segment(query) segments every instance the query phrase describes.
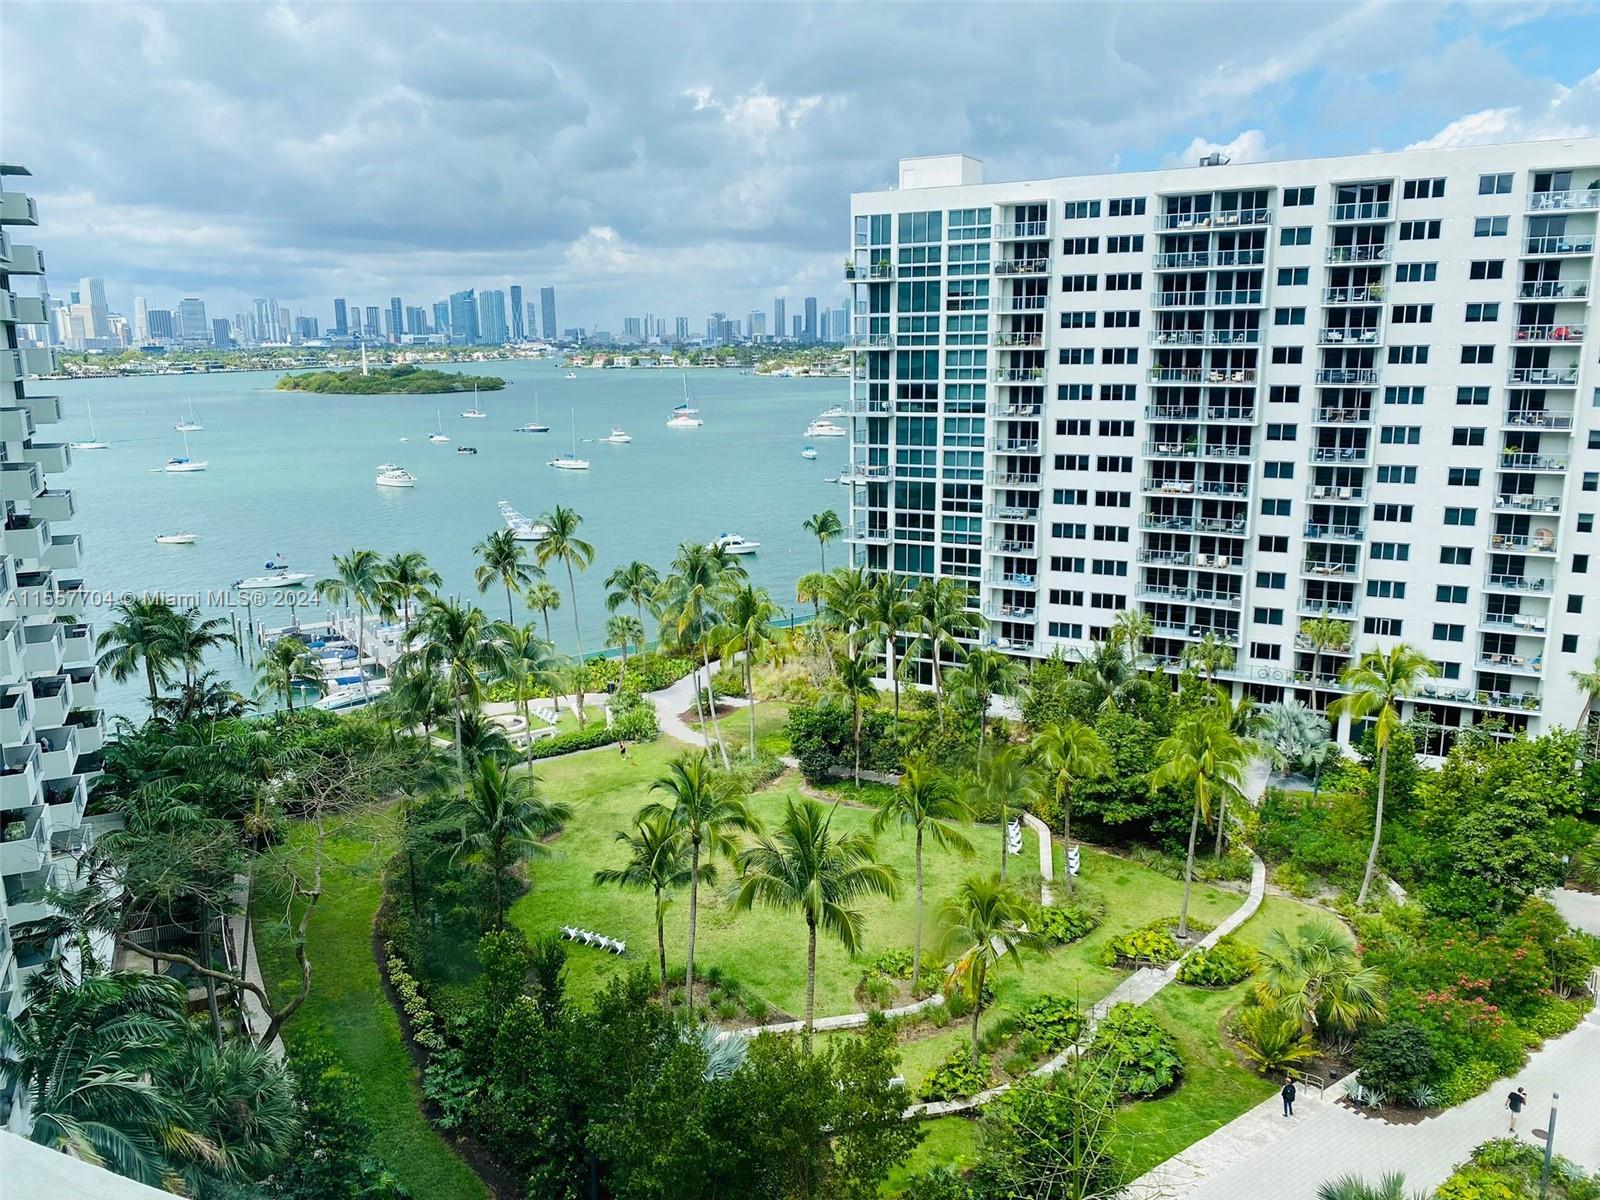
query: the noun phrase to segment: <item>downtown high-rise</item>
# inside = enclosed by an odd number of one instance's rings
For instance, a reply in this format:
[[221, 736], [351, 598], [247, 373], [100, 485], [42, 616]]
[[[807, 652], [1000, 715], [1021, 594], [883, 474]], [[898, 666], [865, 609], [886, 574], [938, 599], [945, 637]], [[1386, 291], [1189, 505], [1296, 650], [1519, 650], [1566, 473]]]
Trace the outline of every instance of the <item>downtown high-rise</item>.
[[[1600, 369], [1589, 321], [1600, 198], [1600, 139], [1572, 140], [985, 184], [980, 163], [960, 155], [901, 160], [898, 189], [854, 195], [851, 226], [853, 483], [849, 534], [857, 563], [914, 577], [949, 576], [967, 585], [984, 643], [1023, 657], [1082, 653], [1129, 608], [1150, 618], [1147, 660], [1171, 670], [1202, 639], [1221, 640], [1236, 660], [1221, 676], [1259, 700], [1295, 697], [1321, 707], [1339, 694], [1338, 670], [1361, 652], [1407, 642], [1425, 651], [1440, 671], [1405, 708], [1445, 731], [1492, 717], [1514, 730], [1575, 724], [1584, 705], [1570, 672], [1590, 667], [1600, 646]], [[1319, 646], [1306, 622], [1343, 621], [1349, 647]]]
[[555, 290], [553, 286], [543, 286], [540, 290], [541, 324], [541, 336], [544, 341], [552, 342], [557, 339], [557, 323]]

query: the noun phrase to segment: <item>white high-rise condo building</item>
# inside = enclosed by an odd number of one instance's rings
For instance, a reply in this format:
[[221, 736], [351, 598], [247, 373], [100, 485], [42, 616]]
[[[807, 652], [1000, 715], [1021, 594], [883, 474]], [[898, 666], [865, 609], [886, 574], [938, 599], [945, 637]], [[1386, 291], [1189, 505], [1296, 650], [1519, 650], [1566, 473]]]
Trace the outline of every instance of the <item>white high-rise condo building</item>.
[[1127, 608], [1150, 617], [1149, 659], [1172, 670], [1208, 634], [1234, 650], [1233, 685], [1260, 698], [1331, 702], [1351, 651], [1317, 649], [1302, 627], [1319, 617], [1346, 622], [1354, 653], [1411, 642], [1440, 667], [1406, 711], [1438, 725], [1435, 749], [1458, 727], [1495, 717], [1511, 730], [1574, 725], [1585, 703], [1569, 672], [1591, 665], [1600, 646], [1600, 342], [1590, 325], [1600, 193], [1600, 139], [1576, 139], [1079, 177], [984, 184], [979, 161], [956, 155], [901, 160], [898, 189], [853, 195], [850, 263], [853, 450], [850, 530], [857, 563], [914, 577], [954, 577], [968, 586], [985, 643], [1028, 658], [1083, 651]]
[[[60, 420], [59, 397], [26, 395], [24, 378], [54, 371], [51, 349], [19, 347], [18, 327], [43, 324], [47, 317], [37, 281], [46, 269], [39, 249], [13, 241], [14, 231], [37, 224], [37, 206], [29, 195], [5, 187], [9, 180], [29, 174], [23, 167], [0, 164], [0, 499], [4, 509], [0, 574], [0, 1011], [14, 1016], [24, 1004], [26, 981], [64, 948], [39, 935], [38, 923], [51, 915], [46, 888], [71, 889], [77, 876], [73, 862], [93, 838], [93, 823], [83, 818], [90, 784], [98, 775], [106, 727], [98, 704], [93, 633], [81, 618], [86, 598], [80, 573], [81, 539], [65, 527], [75, 514], [74, 493], [59, 486], [59, 476], [71, 463], [69, 446], [44, 434], [42, 427]], [[0, 1128], [26, 1129], [27, 1115], [11, 1095], [0, 1089]]]

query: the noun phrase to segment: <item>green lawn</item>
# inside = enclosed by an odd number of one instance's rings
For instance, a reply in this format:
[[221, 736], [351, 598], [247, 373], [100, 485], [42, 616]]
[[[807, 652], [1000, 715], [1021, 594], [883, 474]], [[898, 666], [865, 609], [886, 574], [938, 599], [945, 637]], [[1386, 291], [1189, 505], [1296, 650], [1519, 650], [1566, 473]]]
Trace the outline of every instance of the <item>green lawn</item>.
[[[374, 1127], [376, 1151], [417, 1200], [464, 1200], [488, 1195], [475, 1174], [457, 1157], [421, 1114], [419, 1088], [394, 1010], [384, 994], [371, 949], [372, 922], [380, 901], [380, 868], [393, 843], [396, 827], [391, 813], [370, 813], [349, 824], [327, 842], [330, 860], [324, 875], [324, 894], [309, 930], [309, 954], [313, 967], [311, 995], [284, 1029], [287, 1040], [322, 1040], [346, 1063], [362, 1091], [366, 1114]], [[262, 976], [275, 999], [294, 994], [300, 975], [281, 922], [282, 901], [264, 893], [257, 898], [255, 925]], [[295, 826], [282, 852], [308, 862], [311, 843], [309, 826]]]
[[[785, 702], [761, 700], [756, 705], [756, 742], [758, 750], [777, 756], [783, 756], [790, 752], [786, 729], [790, 706]], [[724, 741], [731, 753], [748, 750], [750, 738], [750, 715], [747, 708], [742, 707], [725, 715], [719, 712], [718, 719]], [[698, 727], [710, 737], [709, 723], [698, 723], [691, 719], [689, 723], [692, 728]]]

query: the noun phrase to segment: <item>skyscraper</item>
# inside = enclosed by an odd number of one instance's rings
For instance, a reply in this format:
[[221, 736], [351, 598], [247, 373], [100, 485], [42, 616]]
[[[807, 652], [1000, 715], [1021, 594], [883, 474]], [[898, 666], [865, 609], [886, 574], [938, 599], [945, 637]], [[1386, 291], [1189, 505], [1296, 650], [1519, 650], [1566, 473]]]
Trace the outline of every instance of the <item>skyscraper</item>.
[[849, 326], [849, 318], [847, 309], [843, 306], [833, 310], [834, 317], [832, 326], [834, 342], [843, 344], [848, 340]]
[[404, 332], [409, 335], [424, 335], [428, 333], [426, 311], [421, 306], [407, 306], [405, 310], [405, 327]]
[[211, 343], [211, 331], [203, 301], [198, 298], [190, 298], [182, 299], [178, 308], [178, 319], [181, 339], [185, 345], [206, 345]]
[[557, 336], [557, 324], [555, 290], [553, 286], [545, 286], [540, 289], [541, 318], [542, 334], [543, 339], [547, 341], [555, 341]]
[[803, 334], [805, 342], [813, 342], [817, 340], [818, 334], [818, 307], [816, 298], [809, 296], [804, 299], [804, 319]]
[[346, 300], [342, 298], [335, 298], [334, 303], [334, 323], [333, 334], [337, 337], [346, 337], [349, 333]]
[[79, 299], [85, 310], [85, 337], [91, 339], [107, 339], [110, 335], [109, 310], [105, 296], [103, 279], [86, 277], [80, 280]]
[[831, 325], [832, 321], [830, 308], [822, 308], [819, 315], [818, 339], [824, 343], [830, 342], [832, 338]]
[[471, 288], [451, 294], [449, 301], [449, 323], [450, 339], [452, 343], [468, 345], [477, 344], [479, 340], [478, 310], [475, 293]]
[[675, 319], [675, 336], [674, 341], [678, 344], [683, 344], [688, 342], [689, 338], [689, 321], [687, 317], [680, 316]]
[[369, 342], [378, 340], [380, 336], [380, 310], [378, 306], [367, 306], [365, 310], [364, 333], [365, 337]]
[[438, 301], [433, 303], [433, 332], [437, 334], [448, 334], [451, 328], [450, 319], [450, 306], [448, 301]]
[[486, 344], [501, 345], [507, 341], [508, 329], [505, 292], [497, 289], [482, 291], [479, 296], [479, 326], [480, 340]]
[[786, 303], [784, 298], [774, 298], [773, 308], [774, 316], [773, 328], [775, 337], [782, 338], [786, 332]]
[[404, 332], [403, 306], [401, 296], [392, 296], [389, 302], [389, 315], [391, 330], [391, 341], [399, 342], [401, 336]]
[[230, 349], [233, 345], [233, 341], [229, 321], [225, 318], [216, 318], [211, 321], [212, 331], [212, 344], [219, 349]]
[[514, 342], [522, 342], [525, 338], [523, 291], [521, 285], [511, 285], [509, 289], [509, 296], [511, 327], [511, 337]]
[[149, 341], [148, 312], [146, 298], [142, 296], [136, 296], [134, 303], [134, 318], [133, 329], [135, 342], [141, 344]]
[[175, 340], [175, 331], [172, 311], [163, 309], [148, 309], [147, 313], [148, 335], [149, 340], [157, 342], [166, 342]]
[[802, 340], [803, 330], [803, 318], [798, 313], [792, 317], [792, 338], [796, 341]]
[[255, 320], [255, 341], [266, 343], [283, 340], [277, 336], [277, 306], [275, 301], [265, 298], [258, 298], [254, 300]]
[[642, 337], [642, 327], [640, 317], [624, 317], [622, 331], [624, 336], [639, 341]]

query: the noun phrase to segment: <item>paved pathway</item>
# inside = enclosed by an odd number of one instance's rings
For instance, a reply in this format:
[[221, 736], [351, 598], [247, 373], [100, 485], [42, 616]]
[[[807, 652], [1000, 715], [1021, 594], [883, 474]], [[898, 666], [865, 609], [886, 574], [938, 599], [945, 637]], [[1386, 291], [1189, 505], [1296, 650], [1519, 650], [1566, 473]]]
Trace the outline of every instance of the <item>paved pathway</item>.
[[702, 667], [660, 691], [648, 693], [647, 697], [655, 708], [660, 729], [662, 733], [692, 746], [707, 747], [711, 744], [708, 738], [682, 720], [680, 715], [694, 707], [696, 681], [703, 685], [706, 675]]
[[1549, 898], [1565, 919], [1576, 928], [1594, 934], [1600, 934], [1600, 895], [1574, 891], [1562, 887], [1552, 890]]

